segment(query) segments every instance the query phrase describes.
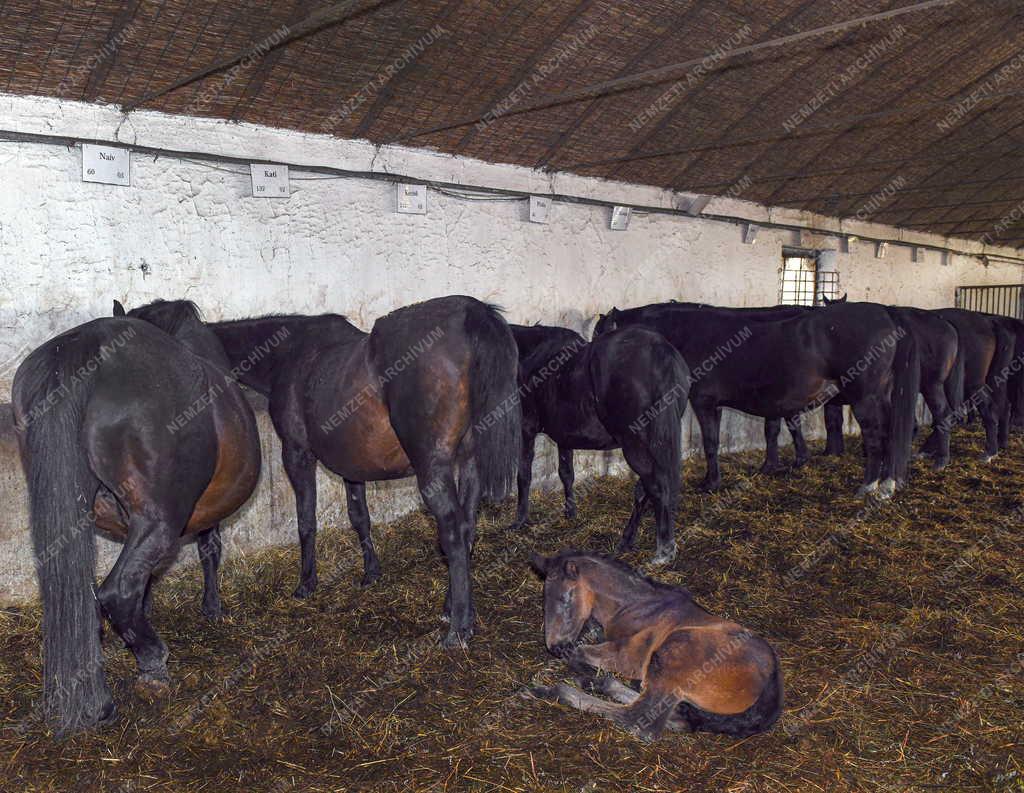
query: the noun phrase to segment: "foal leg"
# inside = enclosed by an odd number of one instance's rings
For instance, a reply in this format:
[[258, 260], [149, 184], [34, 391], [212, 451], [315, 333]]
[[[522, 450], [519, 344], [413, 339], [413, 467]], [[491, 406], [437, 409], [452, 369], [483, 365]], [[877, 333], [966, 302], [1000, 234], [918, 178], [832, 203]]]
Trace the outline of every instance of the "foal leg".
[[218, 581], [218, 572], [222, 556], [222, 546], [219, 523], [210, 528], [198, 534], [196, 545], [204, 576], [204, 590], [201, 611], [204, 616], [212, 620], [218, 620], [225, 614], [219, 592]]
[[559, 446], [558, 451], [559, 460], [558, 465], [558, 471], [563, 487], [565, 499], [565, 516], [570, 519], [575, 519], [577, 515], [577, 505], [573, 493], [574, 478], [573, 449]]
[[379, 578], [381, 574], [379, 561], [374, 548], [370, 529], [371, 525], [365, 495], [365, 483], [345, 479], [345, 486], [349, 520], [352, 527], [358, 535], [363, 558], [364, 573], [360, 586], [367, 587], [371, 585]]
[[296, 598], [304, 598], [312, 595], [318, 584], [316, 564], [316, 506], [317, 498], [315, 477], [317, 461], [310, 451], [296, 444], [283, 440], [282, 447], [282, 456], [284, 468], [295, 493], [297, 514], [297, 522], [301, 551], [301, 565], [300, 582], [294, 593]]
[[530, 692], [535, 698], [553, 701], [586, 712], [605, 717], [644, 741], [653, 741], [659, 737], [676, 711], [676, 707], [681, 700], [670, 693], [658, 694], [649, 689], [635, 698], [631, 705], [621, 705], [603, 700], [565, 683], [561, 683], [553, 687], [534, 687]]
[[129, 521], [129, 537], [113, 568], [97, 592], [97, 599], [118, 634], [135, 656], [139, 672], [136, 688], [141, 697], [160, 696], [170, 688], [166, 664], [168, 653], [166, 646], [153, 629], [145, 610], [145, 595], [155, 569], [174, 550], [186, 518], [154, 513], [147, 515], [132, 515]]

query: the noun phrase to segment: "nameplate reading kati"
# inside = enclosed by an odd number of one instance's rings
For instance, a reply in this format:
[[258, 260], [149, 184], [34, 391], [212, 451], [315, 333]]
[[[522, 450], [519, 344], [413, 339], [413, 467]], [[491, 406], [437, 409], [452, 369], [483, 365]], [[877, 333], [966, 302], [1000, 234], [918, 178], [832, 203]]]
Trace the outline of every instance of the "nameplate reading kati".
[[275, 165], [251, 163], [252, 194], [254, 197], [273, 198], [286, 198], [290, 196], [289, 173], [288, 165]]
[[130, 186], [130, 153], [128, 149], [90, 144], [82, 144], [82, 181], [125, 186]]

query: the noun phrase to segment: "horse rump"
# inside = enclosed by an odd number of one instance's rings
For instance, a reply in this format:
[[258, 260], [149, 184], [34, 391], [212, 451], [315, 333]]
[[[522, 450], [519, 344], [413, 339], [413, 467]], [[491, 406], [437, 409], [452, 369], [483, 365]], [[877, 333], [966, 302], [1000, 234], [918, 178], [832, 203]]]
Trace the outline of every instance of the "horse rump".
[[700, 731], [723, 734], [738, 738], [745, 738], [768, 730], [777, 722], [783, 707], [783, 687], [781, 671], [777, 656], [771, 651], [774, 664], [772, 675], [755, 702], [746, 710], [738, 714], [724, 715], [706, 711], [686, 702], [682, 702], [677, 705], [677, 712], [682, 720], [688, 724], [692, 732]]

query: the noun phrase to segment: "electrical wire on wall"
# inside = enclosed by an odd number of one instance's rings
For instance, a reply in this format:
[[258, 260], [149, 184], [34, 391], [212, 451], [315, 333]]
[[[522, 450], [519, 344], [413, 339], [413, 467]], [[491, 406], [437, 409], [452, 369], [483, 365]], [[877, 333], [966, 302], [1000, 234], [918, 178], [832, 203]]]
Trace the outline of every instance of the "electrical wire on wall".
[[[419, 184], [446, 196], [468, 201], [526, 201], [532, 196], [545, 197], [556, 203], [613, 208], [617, 206], [628, 206], [634, 215], [667, 215], [691, 220], [698, 219], [741, 226], [754, 225], [763, 228], [815, 234], [832, 237], [855, 237], [860, 241], [876, 244], [882, 243], [980, 259], [983, 263], [998, 261], [1024, 265], [1024, 256], [1013, 256], [997, 253], [971, 251], [928, 243], [912, 243], [903, 238], [902, 230], [899, 237], [877, 237], [830, 228], [824, 228], [737, 216], [702, 212], [693, 215], [684, 210], [650, 205], [631, 204], [552, 192], [546, 193], [531, 192], [479, 185], [470, 185], [418, 178], [399, 173], [378, 171], [361, 171], [296, 163], [259, 160], [269, 165], [285, 166], [303, 174], [289, 177], [295, 181], [318, 181], [336, 179], [356, 179], [397, 184]], [[73, 148], [86, 144], [126, 148], [140, 155], [176, 159], [193, 165], [242, 177], [249, 177], [249, 172], [226, 167], [234, 164], [247, 167], [257, 160], [247, 158], [137, 145], [128, 145], [115, 141], [0, 130], [0, 142], [29, 143]]]

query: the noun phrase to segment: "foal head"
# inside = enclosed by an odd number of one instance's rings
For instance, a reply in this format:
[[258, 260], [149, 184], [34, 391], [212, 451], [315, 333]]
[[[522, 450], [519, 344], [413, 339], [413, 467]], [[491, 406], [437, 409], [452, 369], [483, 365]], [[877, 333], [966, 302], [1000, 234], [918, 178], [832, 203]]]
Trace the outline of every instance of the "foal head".
[[568, 654], [594, 609], [595, 593], [590, 584], [585, 560], [582, 555], [567, 552], [548, 558], [531, 554], [531, 565], [544, 582], [545, 644], [554, 655]]

